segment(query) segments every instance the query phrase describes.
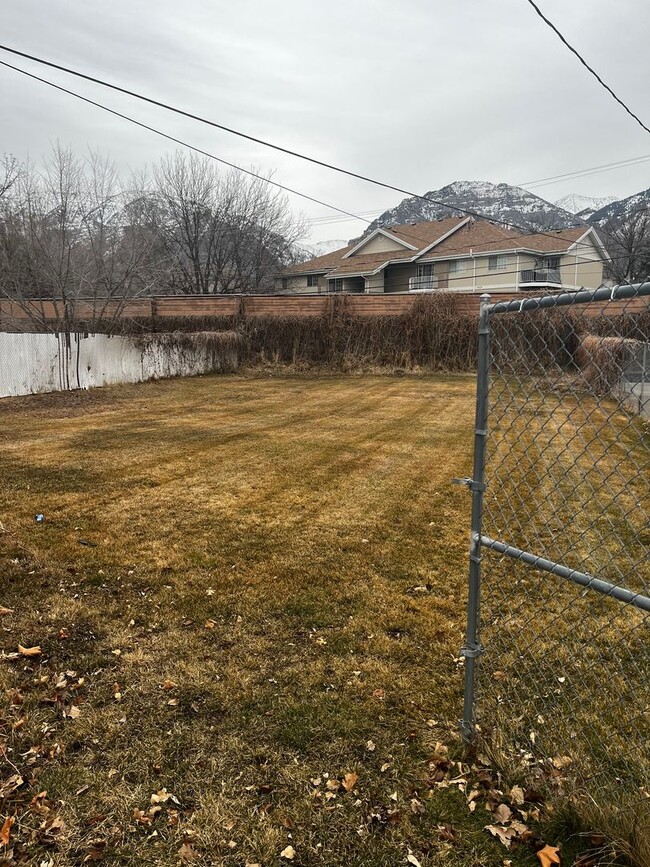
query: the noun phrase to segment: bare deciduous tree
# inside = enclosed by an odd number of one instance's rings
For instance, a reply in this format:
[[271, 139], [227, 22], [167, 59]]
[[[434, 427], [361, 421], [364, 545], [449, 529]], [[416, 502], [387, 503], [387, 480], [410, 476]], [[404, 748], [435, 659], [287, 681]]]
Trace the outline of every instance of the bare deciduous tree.
[[0, 161], [0, 201], [7, 196], [12, 188], [17, 182], [23, 173], [24, 169], [15, 157], [9, 154], [5, 154]]
[[249, 177], [233, 170], [222, 172], [207, 158], [179, 153], [162, 160], [155, 171], [156, 191], [161, 206], [159, 234], [172, 263], [170, 275], [171, 284], [176, 291], [201, 294], [267, 291], [272, 287], [272, 274], [288, 260], [292, 247], [305, 233], [304, 222], [290, 213], [285, 195], [271, 188], [263, 179]]
[[96, 153], [80, 160], [69, 150], [57, 145], [41, 171], [26, 170], [14, 186], [9, 206], [5, 208], [4, 229], [0, 242], [0, 295], [10, 299], [43, 328], [66, 330], [77, 320], [84, 320], [91, 328], [99, 322], [105, 323], [119, 316], [126, 300], [147, 290], [143, 276], [151, 244], [150, 240], [131, 223], [133, 212], [129, 212], [130, 192], [121, 183], [114, 166]]
[[212, 161], [179, 153], [162, 160], [151, 179], [145, 174], [131, 177], [125, 185], [112, 163], [94, 152], [81, 159], [69, 149], [56, 145], [40, 170], [30, 166], [21, 167], [8, 156], [0, 166], [0, 298], [10, 299], [41, 330], [68, 330], [81, 322], [91, 329], [117, 322], [127, 301], [137, 296], [171, 292], [206, 294], [272, 290], [274, 272], [291, 261], [296, 242], [304, 233], [304, 223], [289, 212], [285, 196], [260, 178], [247, 176], [235, 171], [220, 172]]
[[647, 279], [650, 275], [650, 206], [644, 205], [636, 209], [631, 213], [620, 219], [611, 221], [602, 229], [608, 240], [608, 246], [612, 260], [608, 267], [611, 276], [618, 282], [638, 282]]

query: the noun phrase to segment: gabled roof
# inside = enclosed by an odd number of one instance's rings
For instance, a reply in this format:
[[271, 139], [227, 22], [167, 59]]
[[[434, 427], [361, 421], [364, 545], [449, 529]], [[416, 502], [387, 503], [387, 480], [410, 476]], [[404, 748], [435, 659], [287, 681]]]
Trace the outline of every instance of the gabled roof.
[[407, 241], [398, 234], [387, 229], [379, 227], [369, 235], [363, 238], [344, 255], [343, 258], [351, 257], [361, 250], [375, 238], [379, 236], [385, 237], [397, 243], [405, 249], [412, 251], [417, 251], [420, 247], [414, 245], [411, 241]]
[[[607, 255], [595, 230], [585, 226], [561, 230], [527, 234], [482, 220], [475, 220], [468, 217], [455, 217], [446, 219], [390, 227], [381, 230], [381, 234], [409, 244], [403, 248], [363, 255], [363, 244], [356, 242], [344, 248], [293, 266], [283, 271], [284, 275], [319, 273], [334, 277], [338, 276], [376, 273], [392, 263], [420, 261], [482, 255], [494, 252], [529, 252], [535, 254], [565, 253], [584, 240], [592, 240], [604, 260]], [[380, 234], [378, 230], [364, 239], [363, 243]]]
[[411, 262], [414, 258], [414, 252], [407, 250], [402, 251], [395, 251], [375, 253], [364, 256], [359, 255], [351, 258], [343, 259], [333, 270], [328, 272], [328, 276], [334, 277], [346, 275], [359, 274], [367, 275], [382, 270], [389, 262]]
[[464, 256], [473, 253], [479, 254], [488, 249], [500, 249], [511, 246], [512, 240], [522, 238], [520, 233], [487, 221], [468, 220], [459, 230], [443, 240], [421, 258]]
[[[356, 241], [343, 248], [305, 262], [296, 264], [284, 270], [281, 274], [290, 275], [314, 273], [325, 273], [340, 265], [346, 260], [355, 263], [355, 274], [362, 268], [376, 268], [378, 256], [382, 263], [403, 258], [412, 259], [466, 223], [469, 218], [463, 216], [431, 221], [382, 228], [381, 234], [404, 244], [404, 250], [394, 250], [364, 255], [361, 251], [364, 244], [380, 233], [379, 229], [361, 241]], [[353, 256], [349, 254], [358, 248], [359, 252]]]
[[454, 232], [470, 220], [467, 216], [460, 216], [433, 221], [427, 221], [393, 226], [388, 229], [389, 235], [409, 244], [414, 250], [421, 252], [427, 247], [439, 241], [449, 234]]

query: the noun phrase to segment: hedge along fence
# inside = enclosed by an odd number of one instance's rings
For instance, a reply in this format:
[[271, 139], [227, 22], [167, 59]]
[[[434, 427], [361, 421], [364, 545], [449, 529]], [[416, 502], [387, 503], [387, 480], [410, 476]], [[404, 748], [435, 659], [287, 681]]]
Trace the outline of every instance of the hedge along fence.
[[[237, 333], [239, 342], [238, 352], [241, 363], [315, 366], [344, 371], [380, 368], [437, 371], [472, 371], [476, 366], [477, 316], [464, 297], [450, 293], [411, 297], [409, 309], [391, 315], [359, 315], [343, 298], [332, 297], [319, 315], [246, 315], [236, 312], [231, 315], [153, 316], [133, 316], [102, 322], [76, 321], [74, 331], [140, 336], [146, 341], [148, 335], [173, 333], [176, 341], [182, 333]], [[542, 375], [551, 371], [577, 371], [586, 356], [578, 351], [585, 334], [642, 339], [639, 335], [648, 333], [650, 310], [585, 316], [565, 307], [565, 311], [540, 311], [528, 314], [516, 329], [508, 329], [508, 316], [493, 318], [493, 329], [507, 329], [494, 343], [495, 351], [509, 354], [513, 362], [525, 358], [534, 359], [532, 374]]]
[[643, 350], [643, 345], [642, 341], [616, 336], [600, 336], [592, 334], [584, 334], [576, 352], [576, 361], [584, 381], [592, 392], [602, 395], [616, 393], [620, 386], [623, 375], [630, 365], [636, 354]]
[[339, 315], [312, 317], [258, 317], [247, 319], [242, 326], [248, 340], [249, 361], [291, 364], [320, 365], [340, 370], [372, 368], [417, 369], [444, 371], [467, 371], [475, 368], [477, 321], [475, 314], [459, 311], [455, 296], [442, 295], [419, 297], [407, 313], [389, 316], [357, 316], [343, 312]]
[[350, 314], [344, 305], [332, 305], [326, 314], [307, 316], [250, 316], [132, 317], [104, 322], [76, 321], [73, 329], [79, 332], [102, 331], [123, 335], [135, 335], [146, 340], [148, 335], [172, 334], [177, 341], [182, 333], [237, 332], [241, 340], [241, 359], [249, 364], [267, 363], [309, 366], [324, 366], [341, 371], [374, 368], [468, 371], [475, 367], [477, 316], [459, 304], [458, 297], [450, 294], [417, 297], [407, 312], [393, 315], [370, 316]]
[[141, 351], [144, 365], [148, 362], [157, 377], [164, 377], [178, 375], [175, 371], [182, 369], [191, 370], [193, 365], [200, 364], [199, 372], [233, 372], [238, 369], [245, 351], [245, 341], [239, 332], [232, 330], [215, 331], [150, 333], [131, 336], [132, 343]]

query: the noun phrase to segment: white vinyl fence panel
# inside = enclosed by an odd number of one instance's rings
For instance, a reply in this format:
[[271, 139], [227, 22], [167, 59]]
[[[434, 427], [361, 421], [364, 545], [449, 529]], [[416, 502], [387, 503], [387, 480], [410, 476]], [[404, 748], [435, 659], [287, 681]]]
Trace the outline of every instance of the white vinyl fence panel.
[[199, 341], [188, 349], [187, 343], [175, 345], [168, 335], [163, 335], [158, 339], [152, 334], [145, 343], [129, 337], [103, 335], [12, 333], [0, 332], [0, 397], [13, 396], [124, 383], [134, 383], [156, 378], [197, 375], [237, 367], [236, 350], [229, 348], [220, 354], [208, 345]]

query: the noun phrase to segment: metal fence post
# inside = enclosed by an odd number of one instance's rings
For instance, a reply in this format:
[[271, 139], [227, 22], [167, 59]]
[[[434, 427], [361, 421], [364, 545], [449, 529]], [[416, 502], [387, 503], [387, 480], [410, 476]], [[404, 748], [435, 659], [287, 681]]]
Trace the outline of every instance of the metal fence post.
[[474, 707], [476, 665], [477, 657], [484, 651], [480, 641], [481, 543], [484, 483], [484, 462], [487, 433], [488, 407], [489, 341], [490, 330], [489, 311], [490, 294], [482, 294], [481, 299], [478, 334], [477, 383], [474, 442], [473, 478], [464, 481], [472, 492], [472, 504], [467, 622], [465, 643], [460, 653], [465, 659], [464, 709], [460, 727], [462, 738], [468, 743], [473, 739], [475, 732]]

